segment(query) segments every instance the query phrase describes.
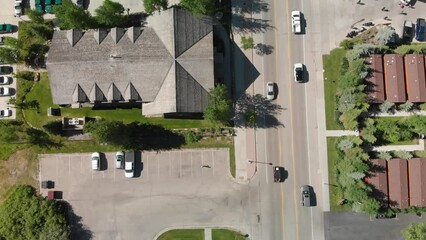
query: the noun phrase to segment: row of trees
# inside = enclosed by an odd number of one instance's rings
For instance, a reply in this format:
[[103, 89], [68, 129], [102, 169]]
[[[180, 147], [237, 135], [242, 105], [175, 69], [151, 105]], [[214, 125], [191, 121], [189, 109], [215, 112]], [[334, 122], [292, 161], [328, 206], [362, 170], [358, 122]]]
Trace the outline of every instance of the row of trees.
[[365, 151], [362, 146], [363, 142], [361, 138], [354, 136], [342, 137], [337, 145], [338, 158], [335, 167], [337, 179], [337, 185], [342, 198], [346, 199], [347, 203], [351, 205], [353, 210], [357, 212], [363, 212], [371, 215], [377, 213], [380, 208], [380, 202], [373, 197], [371, 187], [366, 184], [363, 180], [368, 173], [370, 167], [368, 161], [370, 157]]
[[22, 185], [14, 185], [9, 191], [4, 201], [0, 206], [0, 239], [29, 240], [33, 239], [34, 240], [42, 239], [51, 240], [68, 240], [70, 235], [70, 225], [67, 219], [67, 210], [65, 206], [59, 202], [48, 200], [36, 194], [35, 190], [32, 186]]
[[31, 21], [20, 22], [19, 27], [19, 34], [18, 38], [9, 37], [5, 37], [4, 42], [4, 47], [0, 47], [0, 58], [3, 62], [12, 64], [15, 63], [23, 63], [31, 66], [38, 65], [38, 62], [42, 62], [46, 53], [49, 51], [48, 40], [52, 38], [53, 32], [53, 27], [51, 22], [44, 21], [43, 14], [29, 9], [25, 11]]

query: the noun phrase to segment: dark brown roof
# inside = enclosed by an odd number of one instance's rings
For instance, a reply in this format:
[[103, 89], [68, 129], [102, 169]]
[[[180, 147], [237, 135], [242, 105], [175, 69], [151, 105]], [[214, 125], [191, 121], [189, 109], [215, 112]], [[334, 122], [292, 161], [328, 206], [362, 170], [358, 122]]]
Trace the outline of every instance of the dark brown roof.
[[386, 96], [386, 100], [390, 102], [401, 103], [406, 102], [407, 98], [406, 99], [405, 81], [403, 61], [402, 55], [396, 54], [385, 54], [384, 57], [384, 68], [385, 78]]
[[407, 91], [408, 95], [408, 100], [411, 102], [426, 102], [426, 89], [425, 68], [425, 64], [423, 56], [419, 54], [407, 54], [404, 58], [405, 62], [406, 82]]
[[376, 197], [380, 200], [381, 200], [383, 204], [387, 206], [388, 202], [388, 186], [387, 165], [387, 161], [384, 159], [372, 159], [370, 160], [373, 166], [374, 171], [370, 172], [370, 176], [366, 179], [367, 182], [373, 186], [374, 186], [375, 190], [377, 190]]
[[410, 194], [410, 206], [417, 206], [426, 207], [426, 158], [413, 158], [408, 161], [409, 165], [409, 172]]
[[370, 102], [380, 103], [384, 102], [385, 98], [384, 76], [383, 71], [383, 60], [382, 55], [374, 54], [365, 59], [366, 63], [370, 65], [371, 72], [370, 73], [366, 79], [369, 83], [367, 86], [368, 98]]
[[389, 199], [391, 207], [403, 208], [407, 208], [409, 205], [408, 181], [407, 160], [396, 158], [398, 159], [392, 159], [388, 161], [388, 168], [389, 190]]

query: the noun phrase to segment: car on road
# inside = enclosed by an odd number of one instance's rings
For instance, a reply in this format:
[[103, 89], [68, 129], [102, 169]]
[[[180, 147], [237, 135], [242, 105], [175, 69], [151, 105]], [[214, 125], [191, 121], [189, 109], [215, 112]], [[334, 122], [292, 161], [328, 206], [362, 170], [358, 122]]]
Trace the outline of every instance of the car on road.
[[418, 41], [424, 41], [426, 28], [426, 24], [425, 19], [421, 18], [418, 18], [416, 22], [416, 35], [415, 39]]
[[13, 72], [13, 68], [9, 66], [0, 66], [0, 75], [11, 74]]
[[100, 170], [100, 153], [98, 152], [93, 152], [91, 156], [91, 160], [92, 170]]
[[296, 10], [295, 10], [291, 12], [292, 31], [292, 32], [297, 34], [302, 32], [301, 19], [301, 12]]
[[310, 186], [306, 185], [302, 185], [300, 189], [301, 195], [301, 202], [302, 206], [306, 207], [310, 207], [311, 205], [311, 191]]
[[115, 156], [115, 166], [118, 170], [119, 169], [123, 168], [123, 165], [125, 156], [123, 151], [118, 151]]
[[134, 177], [135, 153], [132, 151], [126, 151], [125, 154], [125, 164], [124, 168], [125, 172], [125, 177], [128, 178], [132, 178]]
[[15, 0], [15, 16], [19, 17], [20, 16], [23, 14], [22, 4], [22, 0]]
[[266, 88], [267, 93], [266, 96], [267, 94], [267, 99], [270, 100], [274, 100], [275, 98], [275, 91], [274, 86], [276, 85], [272, 82], [268, 82]]
[[412, 41], [413, 33], [414, 33], [413, 28], [413, 23], [410, 21], [406, 20], [405, 22], [404, 20], [404, 25], [403, 29], [402, 40], [404, 43], [408, 43]]
[[0, 76], [0, 85], [10, 84], [12, 81], [12, 77], [8, 76]]
[[11, 110], [7, 108], [8, 109], [1, 109], [0, 112], [0, 117], [10, 117], [12, 114]]
[[11, 94], [11, 89], [8, 87], [0, 87], [0, 96], [10, 96]]
[[294, 66], [294, 81], [300, 83], [302, 83], [304, 80], [304, 65], [301, 63], [295, 63]]
[[285, 169], [282, 167], [278, 166], [274, 166], [274, 182], [284, 182], [285, 178]]
[[0, 34], [7, 33], [11, 33], [13, 30], [13, 28], [11, 24], [0, 24]]

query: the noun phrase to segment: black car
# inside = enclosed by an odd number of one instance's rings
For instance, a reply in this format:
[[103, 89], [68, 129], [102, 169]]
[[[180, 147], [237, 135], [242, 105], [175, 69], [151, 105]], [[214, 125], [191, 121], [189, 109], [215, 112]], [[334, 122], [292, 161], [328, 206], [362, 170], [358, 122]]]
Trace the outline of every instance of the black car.
[[412, 39], [414, 32], [413, 27], [413, 23], [410, 21], [405, 21], [404, 24], [402, 39], [404, 43], [408, 43], [412, 41]]
[[285, 172], [284, 168], [279, 166], [275, 166], [274, 169], [274, 182], [284, 182], [285, 178]]
[[13, 72], [13, 68], [9, 66], [0, 66], [0, 75], [9, 74], [11, 74]]
[[417, 41], [423, 41], [425, 37], [426, 25], [425, 19], [421, 18], [419, 18], [417, 19], [416, 30], [416, 37], [415, 37]]

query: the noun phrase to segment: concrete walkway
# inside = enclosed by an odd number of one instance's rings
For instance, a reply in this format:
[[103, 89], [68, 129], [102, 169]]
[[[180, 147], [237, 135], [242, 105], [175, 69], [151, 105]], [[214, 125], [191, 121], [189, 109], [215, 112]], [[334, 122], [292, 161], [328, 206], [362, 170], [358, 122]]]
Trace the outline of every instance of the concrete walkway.
[[408, 112], [404, 111], [396, 111], [393, 113], [384, 113], [370, 114], [370, 116], [379, 117], [407, 117], [413, 115], [421, 115], [425, 116], [426, 115], [426, 111], [419, 111], [415, 110], [417, 111], [412, 111]]
[[327, 130], [326, 132], [326, 136], [329, 137], [334, 137], [351, 136], [359, 136], [359, 132], [355, 131], [345, 130]]
[[204, 231], [204, 240], [212, 240], [212, 229], [210, 228], [205, 228]]

